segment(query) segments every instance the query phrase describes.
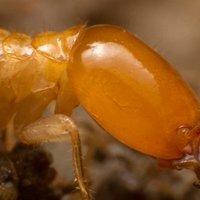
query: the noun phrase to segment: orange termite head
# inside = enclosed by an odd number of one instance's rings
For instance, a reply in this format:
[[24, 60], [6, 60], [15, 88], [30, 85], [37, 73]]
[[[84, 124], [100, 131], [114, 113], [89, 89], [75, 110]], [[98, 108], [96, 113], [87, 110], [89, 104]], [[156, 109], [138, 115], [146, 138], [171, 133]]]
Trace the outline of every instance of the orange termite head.
[[[176, 166], [180, 165], [188, 168], [188, 154], [194, 158], [193, 163], [189, 165], [196, 168], [199, 159], [199, 124], [200, 110], [199, 101], [191, 90], [176, 71], [160, 56], [137, 38], [120, 27], [109, 25], [100, 25], [89, 27], [84, 25], [74, 27], [62, 33], [45, 33], [36, 37], [33, 41], [33, 46], [41, 53], [49, 58], [62, 63], [66, 65], [67, 71], [67, 77], [64, 78], [65, 85], [70, 84], [72, 88], [63, 89], [59, 102], [63, 105], [58, 108], [58, 112], [68, 105], [66, 101], [70, 96], [65, 93], [72, 90], [79, 102], [97, 122], [106, 130], [123, 143], [130, 147], [159, 159], [164, 159], [174, 163]], [[72, 102], [71, 110], [75, 104]], [[181, 161], [175, 160], [182, 158]]]
[[[122, 28], [110, 25], [96, 25], [98, 26], [86, 27], [76, 41], [70, 53], [70, 60], [67, 72], [75, 94], [79, 102], [96, 121], [106, 130], [115, 137], [126, 145], [132, 148], [156, 158], [170, 161], [184, 157], [186, 146], [198, 143], [198, 138], [200, 115], [200, 107], [199, 100], [190, 88], [176, 71], [172, 68], [170, 64], [140, 40]], [[197, 154], [199, 146], [197, 144], [192, 153]]]

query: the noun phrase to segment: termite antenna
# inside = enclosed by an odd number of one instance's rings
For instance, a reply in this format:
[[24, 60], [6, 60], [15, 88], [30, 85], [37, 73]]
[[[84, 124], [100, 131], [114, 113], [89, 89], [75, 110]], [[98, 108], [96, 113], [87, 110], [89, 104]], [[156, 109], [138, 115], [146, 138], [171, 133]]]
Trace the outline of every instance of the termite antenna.
[[193, 156], [195, 155], [185, 155], [182, 159], [176, 160], [175, 159], [172, 163], [172, 167], [178, 170], [187, 169], [194, 171], [198, 179], [199, 180], [195, 181], [194, 185], [198, 188], [200, 189], [200, 162]]
[[186, 148], [188, 153], [185, 154], [182, 159], [172, 161], [172, 167], [178, 169], [178, 170], [185, 169], [189, 169], [195, 172], [196, 175], [198, 179], [194, 184], [196, 187], [200, 189], [200, 123], [199, 123], [191, 130], [190, 134], [194, 136], [193, 137], [192, 140], [190, 144], [188, 144]]

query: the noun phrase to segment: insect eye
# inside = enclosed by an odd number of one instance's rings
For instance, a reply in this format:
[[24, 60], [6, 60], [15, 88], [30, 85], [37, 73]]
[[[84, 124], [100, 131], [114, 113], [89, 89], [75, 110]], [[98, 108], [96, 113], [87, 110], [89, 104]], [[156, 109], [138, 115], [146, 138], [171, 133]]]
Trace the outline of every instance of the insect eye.
[[180, 128], [179, 126], [179, 132], [185, 135], [188, 135], [191, 129], [189, 127], [185, 126], [181, 126]]
[[191, 136], [190, 132], [191, 134], [191, 128], [185, 125], [183, 125], [179, 127], [178, 130], [178, 134], [183, 135], [187, 137], [190, 137]]

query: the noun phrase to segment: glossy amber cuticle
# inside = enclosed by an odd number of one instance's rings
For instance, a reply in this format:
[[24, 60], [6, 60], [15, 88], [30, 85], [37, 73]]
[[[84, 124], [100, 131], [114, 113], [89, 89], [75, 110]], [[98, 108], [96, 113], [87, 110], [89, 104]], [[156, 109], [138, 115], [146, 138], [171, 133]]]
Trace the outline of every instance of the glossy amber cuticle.
[[155, 52], [138, 39], [123, 29], [114, 26], [106, 25], [87, 27], [84, 32], [73, 48], [71, 54], [71, 61], [68, 70], [69, 78], [79, 102], [98, 123], [116, 138], [130, 147], [158, 158], [167, 159], [173, 159], [181, 157], [183, 153], [183, 148], [190, 142], [191, 138], [186, 134], [179, 134], [177, 128], [183, 125], [190, 127], [194, 127], [200, 118], [199, 107], [199, 102], [187, 84], [182, 79], [178, 73], [161, 57]]

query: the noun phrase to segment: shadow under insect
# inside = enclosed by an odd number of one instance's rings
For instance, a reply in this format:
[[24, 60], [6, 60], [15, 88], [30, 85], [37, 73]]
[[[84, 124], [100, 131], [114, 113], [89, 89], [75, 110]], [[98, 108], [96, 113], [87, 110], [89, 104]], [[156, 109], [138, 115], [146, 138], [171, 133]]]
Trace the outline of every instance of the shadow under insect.
[[18, 199], [23, 200], [27, 199], [32, 200], [38, 199], [59, 200], [64, 194], [72, 192], [73, 187], [69, 185], [64, 188], [56, 188], [52, 185], [56, 177], [57, 173], [55, 169], [51, 167], [52, 161], [51, 154], [45, 151], [41, 148], [32, 147], [28, 147], [20, 144], [10, 153], [1, 154], [0, 157], [0, 199], [4, 200], [11, 200]]

